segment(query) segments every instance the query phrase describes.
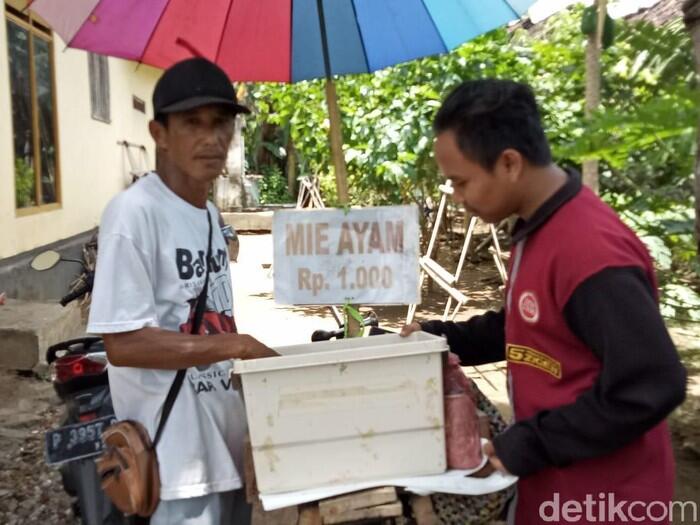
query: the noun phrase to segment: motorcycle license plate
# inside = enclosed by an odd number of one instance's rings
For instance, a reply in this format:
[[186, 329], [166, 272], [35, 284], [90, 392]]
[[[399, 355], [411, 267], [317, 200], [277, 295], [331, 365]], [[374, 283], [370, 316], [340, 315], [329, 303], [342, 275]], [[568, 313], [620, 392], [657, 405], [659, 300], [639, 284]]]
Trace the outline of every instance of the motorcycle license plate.
[[99, 455], [103, 449], [103, 443], [101, 437], [102, 431], [117, 420], [114, 414], [86, 422], [70, 425], [47, 431], [45, 435], [45, 450], [46, 460], [49, 465], [55, 465], [66, 462]]

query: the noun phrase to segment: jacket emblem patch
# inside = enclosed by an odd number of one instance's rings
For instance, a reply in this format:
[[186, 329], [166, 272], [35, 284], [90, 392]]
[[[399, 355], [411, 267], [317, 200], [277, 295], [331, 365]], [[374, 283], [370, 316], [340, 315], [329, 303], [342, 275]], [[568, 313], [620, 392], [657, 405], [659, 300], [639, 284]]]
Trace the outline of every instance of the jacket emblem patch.
[[536, 323], [539, 319], [539, 314], [540, 316], [538, 301], [533, 291], [524, 291], [520, 296], [518, 302], [518, 306], [521, 317], [528, 323]]

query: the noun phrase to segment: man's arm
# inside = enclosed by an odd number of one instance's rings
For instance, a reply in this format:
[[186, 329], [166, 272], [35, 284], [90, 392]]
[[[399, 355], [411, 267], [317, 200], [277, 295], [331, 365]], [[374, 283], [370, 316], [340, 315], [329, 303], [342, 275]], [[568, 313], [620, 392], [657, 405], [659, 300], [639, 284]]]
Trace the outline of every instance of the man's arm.
[[[458, 355], [463, 365], [470, 366], [505, 360], [505, 311], [502, 309], [497, 312], [492, 310], [481, 315], [474, 316], [467, 321], [461, 322], [426, 321], [409, 325], [417, 329], [419, 324], [421, 330], [435, 335], [446, 336], [450, 351]], [[407, 335], [406, 330], [402, 334]]]
[[[99, 241], [100, 245], [88, 327], [90, 333], [102, 334], [110, 363], [116, 366], [162, 369], [179, 369], [208, 364], [234, 358], [246, 359], [276, 355], [272, 350], [250, 336], [238, 334], [192, 335], [159, 328], [150, 268], [151, 264], [149, 254], [138, 247], [131, 237], [120, 233], [109, 233], [108, 227], [103, 227]], [[110, 205], [107, 224], [115, 220]]]
[[186, 334], [150, 327], [134, 331], [108, 334], [103, 335], [109, 362], [115, 366], [174, 370], [205, 365], [230, 359], [251, 359], [276, 356], [275, 352], [247, 334], [218, 334], [206, 336]]
[[608, 268], [589, 278], [577, 288], [567, 304], [564, 313], [571, 330], [602, 360], [602, 371], [591, 389], [581, 394], [574, 403], [537, 414], [532, 418], [517, 422], [494, 439], [495, 453], [508, 471], [523, 477], [549, 466], [562, 467], [579, 460], [600, 456], [613, 451], [640, 437], [659, 423], [684, 399], [686, 375], [654, 300], [650, 285], [642, 271], [636, 268]]

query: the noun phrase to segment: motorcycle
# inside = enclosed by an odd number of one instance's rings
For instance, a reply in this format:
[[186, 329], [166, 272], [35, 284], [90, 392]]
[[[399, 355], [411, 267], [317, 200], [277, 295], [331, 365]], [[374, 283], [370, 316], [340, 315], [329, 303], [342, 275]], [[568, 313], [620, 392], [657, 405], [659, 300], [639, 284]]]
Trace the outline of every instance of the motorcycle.
[[[47, 464], [58, 467], [65, 491], [73, 498], [72, 505], [74, 514], [84, 525], [120, 525], [129, 523], [103, 492], [93, 458], [102, 452], [101, 432], [116, 420], [113, 409], [107, 374], [107, 357], [101, 337], [84, 337], [59, 343], [48, 348], [46, 352], [46, 360], [50, 367], [54, 390], [66, 407], [59, 427], [47, 431], [45, 435], [45, 453]], [[63, 261], [81, 264], [83, 271], [79, 285], [59, 301], [62, 306], [82, 298], [91, 291], [95, 273], [83, 261], [65, 258], [55, 251], [46, 251], [34, 258], [30, 266], [37, 271], [47, 271]]]

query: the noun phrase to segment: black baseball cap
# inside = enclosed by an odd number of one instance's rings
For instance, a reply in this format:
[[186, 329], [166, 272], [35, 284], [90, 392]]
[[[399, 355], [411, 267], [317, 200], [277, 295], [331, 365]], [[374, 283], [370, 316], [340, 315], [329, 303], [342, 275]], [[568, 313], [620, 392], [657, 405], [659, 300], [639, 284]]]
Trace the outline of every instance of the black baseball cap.
[[156, 83], [153, 94], [152, 101], [155, 115], [184, 111], [211, 104], [219, 104], [227, 107], [234, 113], [250, 113], [249, 109], [242, 105], [238, 104], [235, 89], [225, 72], [214, 63], [204, 58], [197, 57], [181, 61], [168, 68]]

